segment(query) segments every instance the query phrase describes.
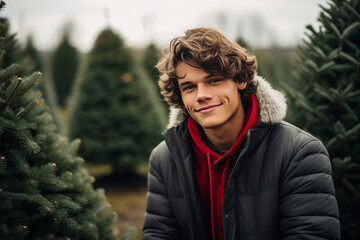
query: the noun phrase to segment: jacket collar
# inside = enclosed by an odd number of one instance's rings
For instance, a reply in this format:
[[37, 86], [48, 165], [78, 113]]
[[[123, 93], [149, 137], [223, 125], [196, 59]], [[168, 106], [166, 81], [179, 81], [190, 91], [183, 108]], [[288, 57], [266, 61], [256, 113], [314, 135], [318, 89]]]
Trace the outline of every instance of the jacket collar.
[[[254, 78], [258, 84], [256, 95], [259, 105], [259, 112], [260, 122], [266, 123], [270, 124], [279, 123], [283, 120], [286, 114], [287, 107], [286, 102], [284, 95], [280, 92], [276, 90], [265, 80], [257, 74]], [[176, 127], [182, 123], [187, 119], [187, 115], [179, 108], [174, 108], [172, 107], [170, 111], [168, 129], [172, 127]]]

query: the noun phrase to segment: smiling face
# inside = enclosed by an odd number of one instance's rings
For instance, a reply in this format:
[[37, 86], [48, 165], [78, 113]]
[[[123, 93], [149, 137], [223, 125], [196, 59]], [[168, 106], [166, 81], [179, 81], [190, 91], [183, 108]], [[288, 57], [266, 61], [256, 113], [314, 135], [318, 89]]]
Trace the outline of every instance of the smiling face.
[[178, 82], [181, 93], [182, 100], [190, 116], [204, 129], [220, 129], [224, 127], [228, 129], [234, 126], [242, 126], [244, 119], [244, 109], [241, 100], [239, 90], [243, 90], [246, 86], [246, 83], [238, 83], [230, 79], [226, 79], [220, 75], [211, 75], [200, 68], [193, 67], [184, 62], [180, 62], [175, 70], [178, 77], [186, 76], [183, 78], [179, 78]]

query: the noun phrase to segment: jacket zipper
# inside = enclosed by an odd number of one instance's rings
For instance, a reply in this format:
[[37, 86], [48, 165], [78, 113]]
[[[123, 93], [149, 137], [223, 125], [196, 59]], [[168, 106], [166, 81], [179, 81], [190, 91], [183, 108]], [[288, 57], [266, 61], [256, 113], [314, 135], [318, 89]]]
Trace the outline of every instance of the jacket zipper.
[[[249, 146], [250, 142], [250, 137], [252, 130], [253, 129], [250, 129], [247, 134], [245, 145], [241, 152], [240, 153], [235, 164], [235, 165], [233, 169], [237, 168], [236, 167], [236, 165], [240, 164], [240, 160], [247, 150]], [[236, 227], [240, 232], [240, 227], [239, 222], [237, 218], [235, 218], [236, 223]], [[232, 180], [234, 173], [234, 171], [233, 170], [229, 179]], [[239, 215], [238, 212], [238, 205], [235, 210], [237, 216]], [[238, 167], [241, 168], [239, 167], [244, 166], [242, 165]], [[239, 171], [241, 170], [240, 168]]]
[[[184, 187], [184, 192], [185, 200], [187, 207], [187, 211], [189, 218], [191, 235], [193, 240], [198, 239], [197, 235], [194, 230], [195, 222], [194, 216], [192, 213], [194, 212], [192, 208], [193, 208], [193, 203], [190, 196], [189, 184], [187, 172], [184, 163], [179, 158], [177, 152], [175, 152], [174, 157], [174, 158], [182, 183]], [[180, 145], [179, 144], [176, 138], [171, 134], [171, 136], [172, 140], [176, 141], [178, 147]], [[171, 147], [170, 149], [176, 149], [172, 147]]]

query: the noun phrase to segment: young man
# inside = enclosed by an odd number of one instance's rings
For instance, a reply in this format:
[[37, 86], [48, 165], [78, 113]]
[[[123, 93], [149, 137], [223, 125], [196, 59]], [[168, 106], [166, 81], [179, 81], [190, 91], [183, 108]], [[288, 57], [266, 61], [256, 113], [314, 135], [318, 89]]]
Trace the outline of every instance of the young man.
[[309, 134], [283, 121], [286, 111], [285, 97], [256, 74], [256, 58], [246, 53], [245, 49], [227, 39], [214, 29], [200, 28], [188, 30], [184, 36], [175, 38], [157, 66], [162, 75], [159, 81], [161, 92], [172, 107], [169, 126], [164, 135], [165, 140], [154, 149], [150, 157], [148, 184], [147, 206], [143, 231], [143, 239], [247, 239], [251, 240], [288, 239], [340, 239], [339, 213], [335, 196], [328, 153], [321, 142]]

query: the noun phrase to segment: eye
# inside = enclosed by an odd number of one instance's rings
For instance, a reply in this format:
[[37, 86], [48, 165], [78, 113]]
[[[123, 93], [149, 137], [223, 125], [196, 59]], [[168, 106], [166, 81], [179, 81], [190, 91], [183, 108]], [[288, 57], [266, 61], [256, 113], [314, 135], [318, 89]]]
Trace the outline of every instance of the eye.
[[187, 91], [193, 89], [194, 87], [194, 85], [188, 85], [184, 87], [183, 90], [183, 91]]
[[213, 79], [208, 82], [211, 84], [213, 84], [218, 82], [222, 80], [223, 79]]

